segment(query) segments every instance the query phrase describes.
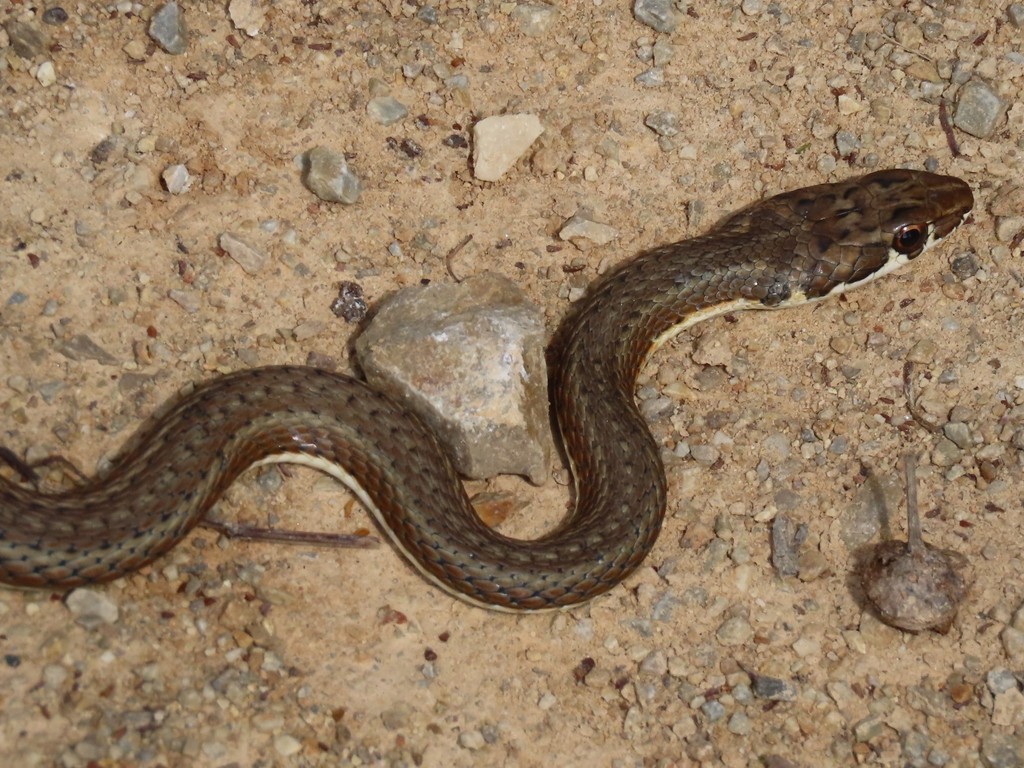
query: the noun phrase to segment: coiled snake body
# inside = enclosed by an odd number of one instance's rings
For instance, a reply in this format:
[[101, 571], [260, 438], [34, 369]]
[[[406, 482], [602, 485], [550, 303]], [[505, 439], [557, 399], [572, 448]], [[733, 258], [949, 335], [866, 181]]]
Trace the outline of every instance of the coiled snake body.
[[634, 381], [652, 349], [682, 328], [716, 314], [750, 308], [782, 308], [820, 299], [883, 275], [916, 256], [963, 221], [974, 203], [970, 188], [958, 178], [891, 169], [843, 182], [809, 187], [770, 198], [737, 213], [703, 236], [647, 251], [600, 282], [565, 320], [551, 347], [553, 403], [577, 485], [575, 510], [554, 530], [536, 541], [514, 540], [488, 528], [478, 519], [446, 454], [428, 428], [395, 403], [358, 380], [306, 367], [272, 367], [240, 371], [202, 384], [145, 429], [108, 472], [62, 493], [46, 494], [0, 476], [0, 581], [26, 587], [67, 587], [112, 579], [150, 562], [174, 546], [201, 519], [240, 473], [257, 463], [292, 461], [324, 469], [348, 484], [403, 553], [431, 581], [460, 598], [492, 609], [537, 610], [582, 603], [610, 589], [637, 568], [656, 542], [666, 505], [666, 480], [658, 448], [634, 402]]

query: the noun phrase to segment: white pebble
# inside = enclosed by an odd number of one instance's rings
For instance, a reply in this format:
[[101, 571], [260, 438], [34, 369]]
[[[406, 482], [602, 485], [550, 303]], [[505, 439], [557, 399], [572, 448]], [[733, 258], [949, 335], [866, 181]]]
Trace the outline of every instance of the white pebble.
[[35, 75], [38, 82], [45, 87], [53, 85], [56, 81], [56, 76], [54, 67], [51, 61], [46, 61], [39, 65]]

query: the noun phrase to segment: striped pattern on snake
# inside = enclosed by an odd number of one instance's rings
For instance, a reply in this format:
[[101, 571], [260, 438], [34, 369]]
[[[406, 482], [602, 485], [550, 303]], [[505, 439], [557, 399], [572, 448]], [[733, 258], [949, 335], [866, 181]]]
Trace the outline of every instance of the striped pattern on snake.
[[636, 377], [652, 350], [678, 331], [721, 312], [791, 307], [818, 300], [868, 282], [912, 260], [963, 222], [974, 203], [969, 186], [959, 179], [917, 171], [887, 170], [837, 183], [799, 189], [758, 202], [733, 215], [702, 236], [647, 251], [605, 277], [572, 310], [550, 346], [552, 400], [576, 483], [576, 507], [556, 529], [534, 541], [514, 540], [486, 527], [473, 511], [457, 475], [437, 439], [417, 418], [358, 380], [310, 368], [274, 367], [239, 371], [202, 384], [142, 430], [108, 472], [61, 493], [47, 494], [0, 476], [0, 581], [25, 587], [67, 587], [116, 578], [154, 560], [180, 542], [242, 471], [256, 464], [283, 461], [306, 464], [328, 472], [350, 486], [393, 542], [432, 583], [471, 603], [499, 610], [541, 610], [579, 604], [607, 591], [630, 575], [648, 555], [659, 534], [666, 505], [666, 479], [658, 448], [633, 399]]

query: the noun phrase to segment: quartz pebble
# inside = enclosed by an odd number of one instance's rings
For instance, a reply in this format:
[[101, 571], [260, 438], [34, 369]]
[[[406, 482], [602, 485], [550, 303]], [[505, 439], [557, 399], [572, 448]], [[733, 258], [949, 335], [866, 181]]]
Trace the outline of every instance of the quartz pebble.
[[257, 36], [265, 22], [266, 9], [260, 0], [230, 0], [228, 7], [229, 16], [235, 28], [243, 31], [251, 37]]
[[49, 61], [45, 61], [37, 68], [35, 76], [37, 80], [42, 86], [47, 87], [51, 86], [56, 83], [56, 74], [53, 63]]
[[484, 118], [475, 124], [473, 129], [474, 143], [474, 176], [484, 181], [497, 181], [509, 170], [544, 131], [542, 124], [537, 116], [530, 114], [512, 114]]
[[192, 185], [192, 178], [185, 165], [177, 164], [166, 167], [161, 176], [161, 177], [168, 191], [172, 194], [182, 194], [189, 191]]

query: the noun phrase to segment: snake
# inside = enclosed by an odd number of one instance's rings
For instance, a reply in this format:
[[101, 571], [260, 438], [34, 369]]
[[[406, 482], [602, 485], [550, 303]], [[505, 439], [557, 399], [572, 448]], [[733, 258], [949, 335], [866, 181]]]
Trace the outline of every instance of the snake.
[[[974, 203], [970, 185], [957, 178], [917, 170], [891, 169], [778, 194], [745, 207], [699, 236], [647, 250], [601, 277], [570, 309], [548, 346], [551, 402], [575, 485], [575, 503], [562, 522], [537, 539], [515, 539], [487, 526], [476, 513], [448, 453], [428, 426], [399, 402], [352, 377], [310, 367], [278, 366], [244, 369], [199, 384], [142, 427], [106, 471], [55, 492], [0, 474], [0, 582], [19, 587], [61, 589], [118, 578], [154, 561], [181, 541], [243, 471], [257, 465], [290, 462], [323, 470], [348, 486], [394, 545], [427, 580], [451, 595], [487, 609], [538, 612], [582, 604], [613, 588], [635, 571], [655, 546], [666, 512], [668, 483], [660, 449], [634, 399], [638, 376], [652, 352], [676, 333], [714, 316], [751, 309], [783, 309], [815, 302], [869, 282], [913, 260], [964, 222]], [[15, 453], [6, 448], [7, 463], [19, 467]]]

